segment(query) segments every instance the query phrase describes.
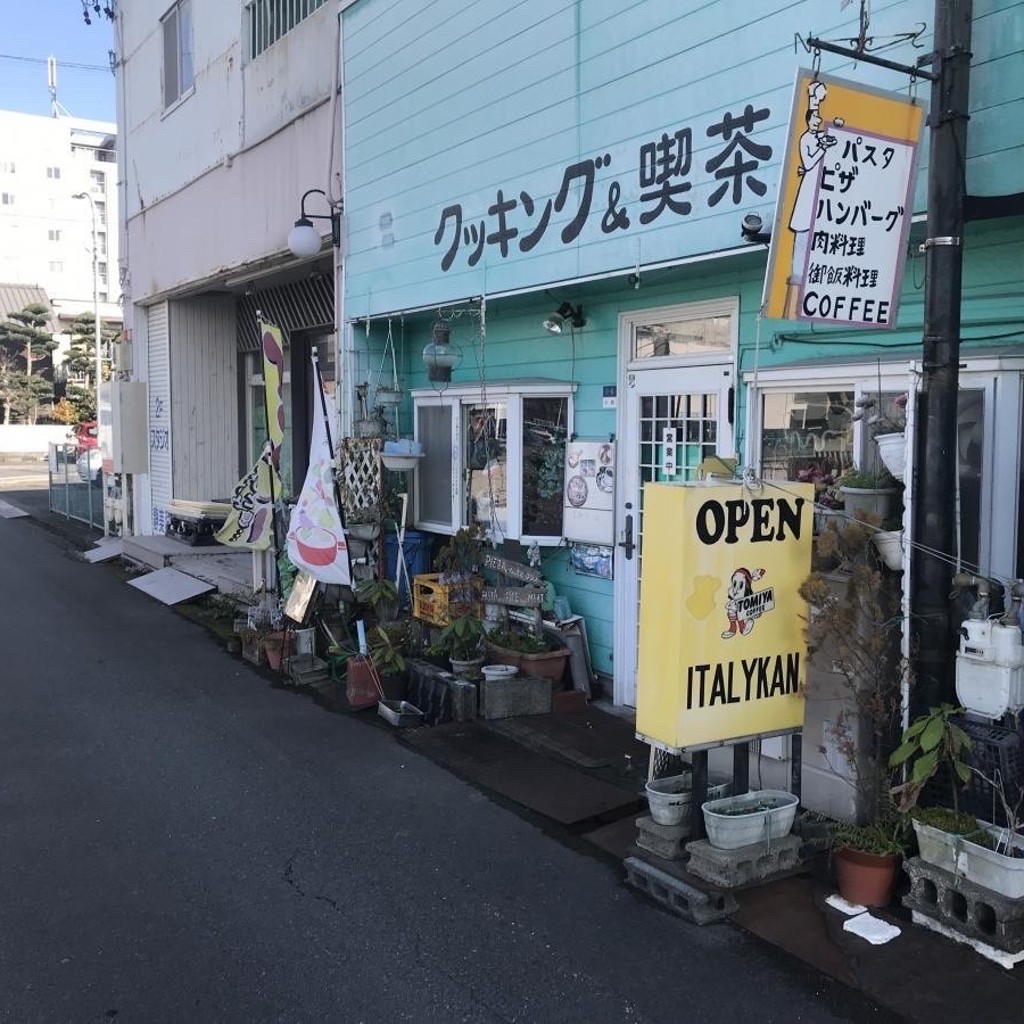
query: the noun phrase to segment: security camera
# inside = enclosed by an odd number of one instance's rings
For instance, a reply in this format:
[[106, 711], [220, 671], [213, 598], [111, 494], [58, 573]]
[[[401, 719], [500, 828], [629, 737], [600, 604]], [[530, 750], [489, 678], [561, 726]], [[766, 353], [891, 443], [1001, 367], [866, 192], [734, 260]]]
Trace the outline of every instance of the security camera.
[[758, 244], [769, 244], [772, 233], [763, 231], [763, 221], [760, 215], [752, 212], [745, 215], [741, 223], [741, 236], [748, 242]]

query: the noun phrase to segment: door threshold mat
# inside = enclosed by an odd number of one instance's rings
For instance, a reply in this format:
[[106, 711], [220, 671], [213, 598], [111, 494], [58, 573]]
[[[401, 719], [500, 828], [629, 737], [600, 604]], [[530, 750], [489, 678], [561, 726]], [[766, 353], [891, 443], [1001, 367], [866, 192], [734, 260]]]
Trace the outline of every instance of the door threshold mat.
[[490, 727], [534, 749], [553, 752], [585, 768], [615, 767], [620, 768], [627, 763], [647, 765], [649, 747], [635, 737], [635, 727], [631, 721], [589, 708], [581, 711], [512, 718], [489, 722]]
[[402, 734], [400, 740], [470, 782], [570, 828], [592, 827], [633, 813], [645, 803], [636, 793], [590, 777], [569, 766], [537, 753], [477, 722], [447, 724]]

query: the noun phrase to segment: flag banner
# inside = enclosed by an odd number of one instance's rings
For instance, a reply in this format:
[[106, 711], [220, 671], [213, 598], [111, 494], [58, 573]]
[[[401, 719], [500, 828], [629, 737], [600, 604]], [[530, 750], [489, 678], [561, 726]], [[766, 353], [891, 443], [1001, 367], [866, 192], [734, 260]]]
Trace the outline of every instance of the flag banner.
[[215, 535], [216, 541], [229, 546], [266, 550], [273, 542], [273, 502], [281, 494], [281, 483], [274, 465], [271, 442], [267, 439], [257, 462], [235, 487], [230, 502], [230, 511], [224, 525]]
[[335, 497], [330, 446], [323, 410], [325, 402], [318, 369], [314, 360], [313, 422], [308, 471], [296, 505], [292, 512], [287, 539], [288, 556], [295, 566], [304, 570], [320, 582], [347, 585], [351, 583], [349, 556], [345, 535]]
[[274, 467], [279, 470], [280, 466], [280, 448], [284, 437], [285, 415], [282, 393], [284, 369], [283, 339], [281, 329], [274, 325], [260, 321], [260, 329], [263, 358], [263, 372], [266, 396], [267, 430], [272, 446]]

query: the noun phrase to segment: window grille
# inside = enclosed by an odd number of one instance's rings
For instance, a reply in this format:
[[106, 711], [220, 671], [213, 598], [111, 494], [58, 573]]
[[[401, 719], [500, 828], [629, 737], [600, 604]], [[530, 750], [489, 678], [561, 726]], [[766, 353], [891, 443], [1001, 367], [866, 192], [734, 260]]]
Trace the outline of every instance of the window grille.
[[246, 8], [250, 59], [258, 56], [308, 16], [325, 4], [326, 0], [250, 0]]

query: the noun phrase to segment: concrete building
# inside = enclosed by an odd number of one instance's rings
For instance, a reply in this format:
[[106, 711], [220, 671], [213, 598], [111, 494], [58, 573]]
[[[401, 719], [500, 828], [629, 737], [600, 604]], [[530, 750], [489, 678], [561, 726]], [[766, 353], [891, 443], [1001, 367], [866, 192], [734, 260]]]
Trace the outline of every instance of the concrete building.
[[[171, 500], [207, 500], [227, 496], [260, 449], [264, 430], [257, 311], [285, 329], [289, 370], [284, 382], [289, 426], [295, 423], [292, 406], [305, 409], [309, 347], [317, 343], [327, 375], [333, 379], [336, 251], [327, 241], [322, 252], [303, 259], [290, 254], [286, 240], [307, 191], [305, 212], [330, 219], [332, 200], [340, 198], [340, 141], [336, 106], [339, 44], [336, 5], [317, 0], [289, 4], [127, 0], [119, 4], [115, 25], [119, 116], [125, 172], [122, 184], [125, 303], [132, 376], [148, 385], [147, 469], [123, 480], [126, 533], [162, 536], [167, 525]], [[282, 469], [288, 494], [303, 471], [307, 441], [288, 432]]]
[[88, 200], [71, 198], [81, 192], [91, 196], [96, 209], [100, 316], [103, 320], [121, 321], [118, 230], [119, 212], [116, 124], [70, 117], [48, 117], [0, 110], [0, 281], [42, 287], [62, 321], [93, 310], [92, 213]]

